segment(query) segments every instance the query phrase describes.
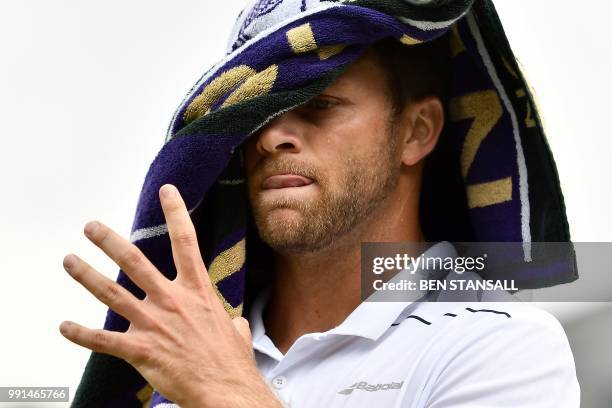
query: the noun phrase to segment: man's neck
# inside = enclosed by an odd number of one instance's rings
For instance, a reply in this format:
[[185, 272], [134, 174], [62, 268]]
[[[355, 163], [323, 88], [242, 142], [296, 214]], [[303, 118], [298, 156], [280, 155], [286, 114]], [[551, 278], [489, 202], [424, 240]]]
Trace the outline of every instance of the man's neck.
[[387, 203], [380, 211], [349, 234], [336, 241], [333, 245], [315, 253], [299, 254], [277, 254], [275, 258], [276, 279], [273, 283], [271, 295], [263, 313], [263, 319], [267, 334], [279, 350], [284, 354], [299, 337], [306, 333], [325, 332], [341, 324], [346, 318], [361, 302], [361, 281], [360, 274], [361, 242], [416, 242], [423, 241], [416, 208], [406, 208], [406, 202], [398, 209], [397, 201]]

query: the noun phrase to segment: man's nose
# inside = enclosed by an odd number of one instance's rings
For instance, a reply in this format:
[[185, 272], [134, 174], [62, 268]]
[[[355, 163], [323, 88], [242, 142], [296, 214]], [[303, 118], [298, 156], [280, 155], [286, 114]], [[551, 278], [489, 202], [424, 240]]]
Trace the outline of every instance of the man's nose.
[[296, 113], [290, 111], [284, 113], [267, 124], [260, 132], [256, 145], [258, 153], [265, 156], [281, 152], [292, 153], [296, 153], [302, 150], [303, 146], [303, 127], [300, 123], [300, 119]]

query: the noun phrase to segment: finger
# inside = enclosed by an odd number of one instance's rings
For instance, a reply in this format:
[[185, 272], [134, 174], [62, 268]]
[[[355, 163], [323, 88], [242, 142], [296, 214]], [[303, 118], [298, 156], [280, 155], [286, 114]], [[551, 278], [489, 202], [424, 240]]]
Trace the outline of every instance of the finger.
[[65, 257], [63, 263], [66, 270], [74, 279], [82, 285], [98, 299], [113, 310], [133, 323], [141, 327], [149, 327], [151, 320], [149, 316], [145, 313], [144, 306], [135, 296], [122, 286], [101, 274], [87, 263], [75, 255], [71, 254]]
[[200, 288], [205, 284], [210, 288], [210, 283], [206, 269], [200, 253], [195, 229], [185, 204], [176, 187], [170, 184], [165, 184], [160, 189], [160, 199], [165, 217], [171, 242], [173, 257], [177, 271], [177, 279], [183, 283], [189, 286]]
[[115, 332], [106, 330], [99, 329], [93, 330], [73, 322], [67, 321], [63, 321], [59, 327], [61, 334], [70, 341], [81, 346], [97, 352], [109, 354], [128, 361], [134, 353], [129, 345], [129, 342], [124, 333]]
[[252, 342], [252, 336], [249, 325], [248, 320], [243, 317], [233, 317], [232, 321], [235, 327], [239, 333], [246, 343], [250, 345]]
[[254, 351], [252, 347], [252, 335], [249, 324], [248, 320], [241, 316], [232, 318], [232, 322], [239, 333], [243, 339], [245, 343], [249, 348], [251, 357], [255, 359]]
[[137, 286], [151, 296], [162, 295], [169, 281], [157, 269], [134, 244], [121, 236], [105, 225], [96, 221], [87, 223], [84, 230], [86, 236], [97, 246], [105, 252], [129, 277]]

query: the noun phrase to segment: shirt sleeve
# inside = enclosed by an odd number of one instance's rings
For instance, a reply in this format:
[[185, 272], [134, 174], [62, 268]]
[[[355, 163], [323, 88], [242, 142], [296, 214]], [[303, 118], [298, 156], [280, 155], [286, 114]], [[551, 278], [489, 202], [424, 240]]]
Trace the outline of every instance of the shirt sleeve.
[[480, 312], [468, 317], [469, 323], [461, 325], [461, 330], [455, 333], [453, 343], [445, 342], [447, 348], [432, 378], [424, 407], [430, 408], [500, 408], [505, 407], [542, 408], [572, 408], [580, 406], [580, 390], [576, 375], [574, 360], [565, 332], [557, 320], [547, 312], [530, 306], [526, 311], [519, 312], [509, 317], [503, 314]]

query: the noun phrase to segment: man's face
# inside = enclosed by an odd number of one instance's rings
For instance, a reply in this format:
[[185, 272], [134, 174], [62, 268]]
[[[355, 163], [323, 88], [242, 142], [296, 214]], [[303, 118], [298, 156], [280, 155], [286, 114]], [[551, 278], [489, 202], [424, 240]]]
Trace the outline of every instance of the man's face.
[[327, 247], [336, 240], [354, 231], [366, 221], [395, 188], [399, 176], [401, 161], [396, 151], [398, 142], [390, 127], [391, 102], [386, 90], [385, 74], [374, 57], [367, 53], [311, 102], [279, 116], [246, 141], [244, 148], [249, 198], [260, 237], [275, 251], [283, 253], [312, 252]]

